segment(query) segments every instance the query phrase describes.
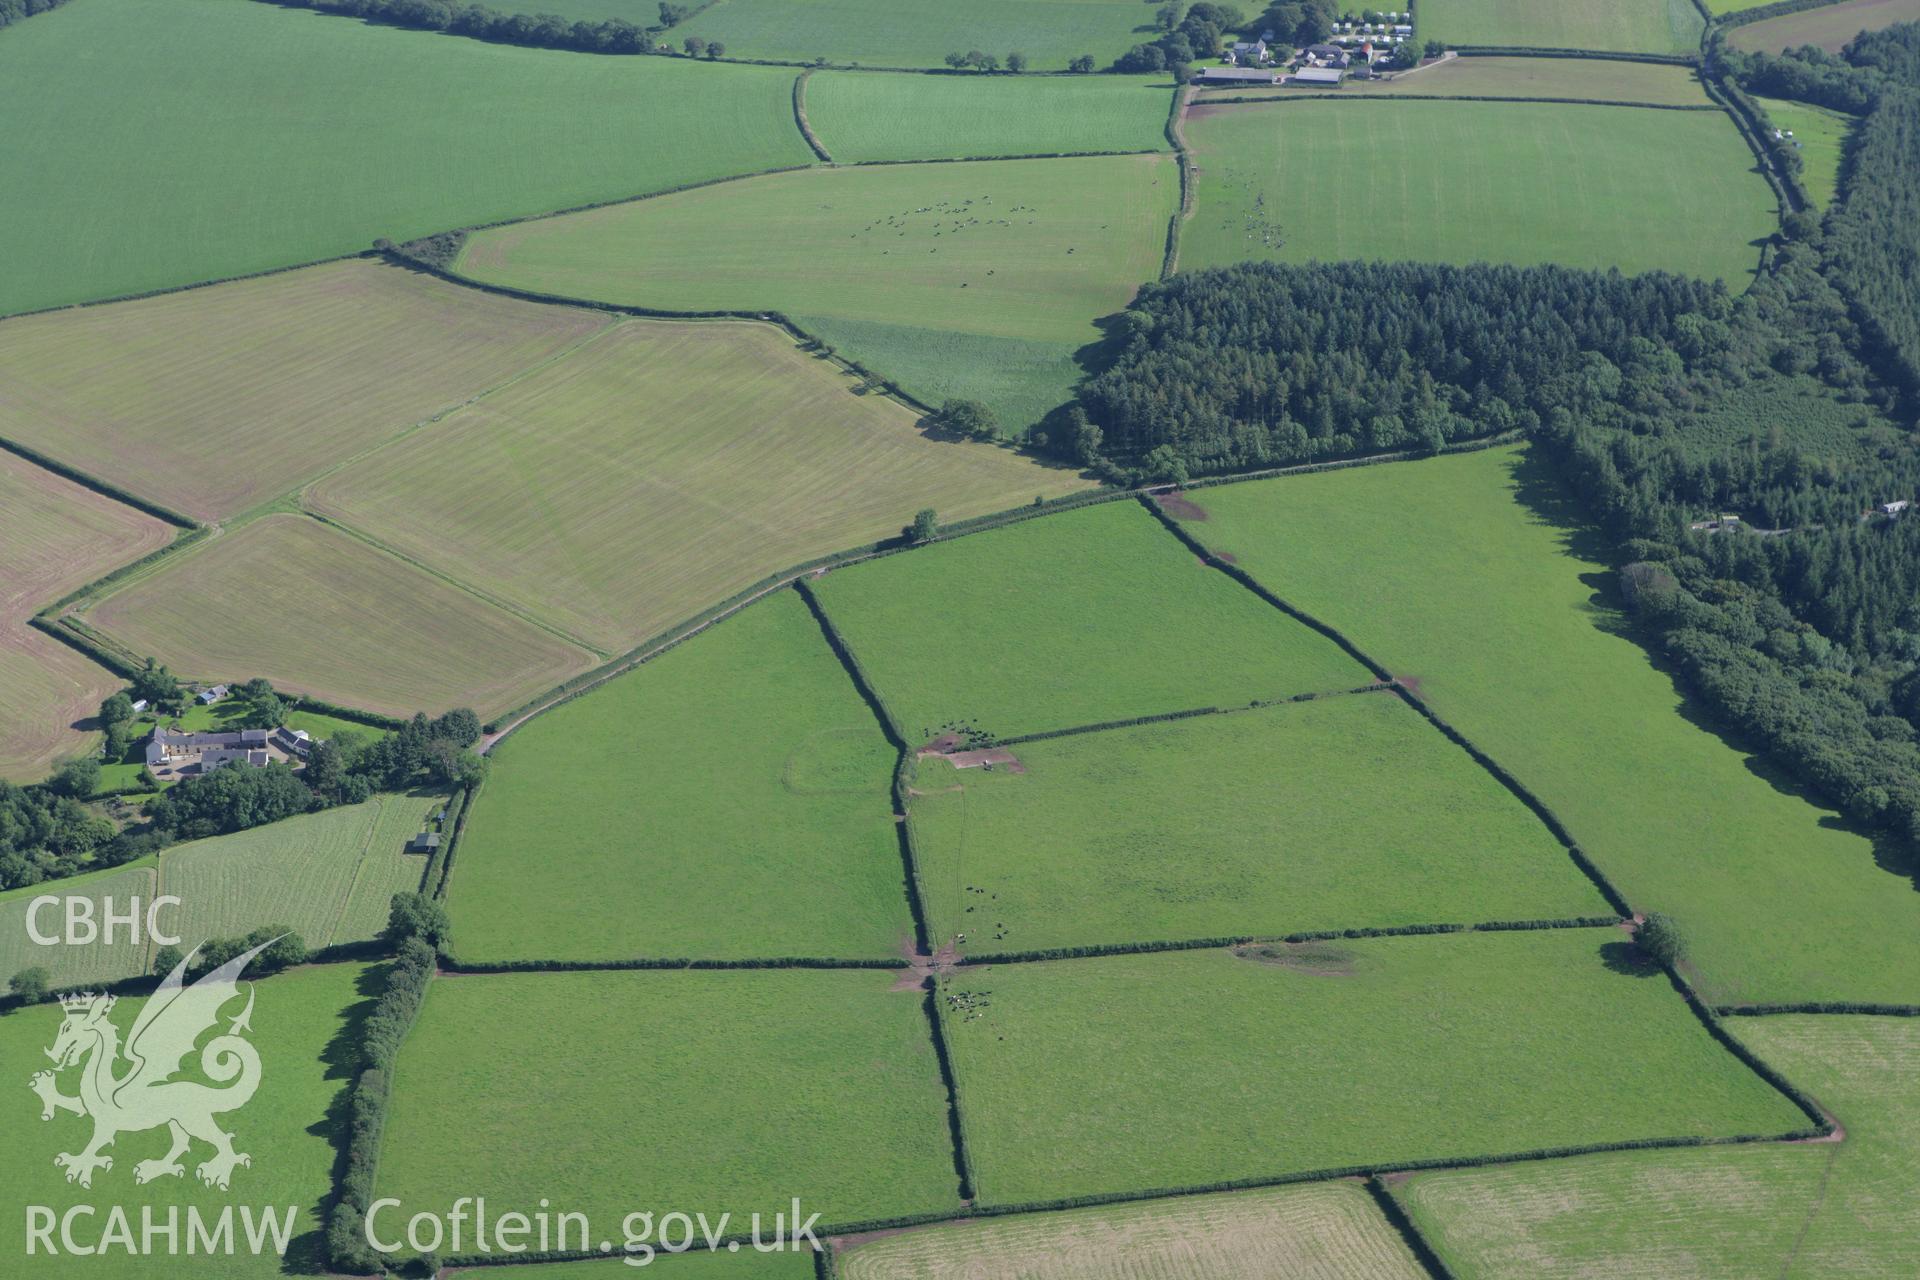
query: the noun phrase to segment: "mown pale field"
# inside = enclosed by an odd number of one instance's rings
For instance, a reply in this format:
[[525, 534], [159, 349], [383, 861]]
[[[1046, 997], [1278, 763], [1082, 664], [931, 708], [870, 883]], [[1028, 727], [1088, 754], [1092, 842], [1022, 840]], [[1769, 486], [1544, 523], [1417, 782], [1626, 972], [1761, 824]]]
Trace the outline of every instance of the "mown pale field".
[[87, 620], [138, 653], [152, 653], [184, 677], [226, 680], [263, 676], [280, 689], [396, 716], [470, 705], [484, 716], [505, 710], [597, 664], [594, 654], [314, 518], [271, 514], [200, 545], [91, 607]]
[[505, 600], [605, 652], [620, 653], [773, 574], [813, 557], [896, 536], [923, 506], [953, 518], [987, 514], [1086, 486], [1077, 474], [995, 446], [929, 437], [912, 410], [881, 394], [854, 395], [855, 381], [772, 326], [758, 323], [630, 321], [502, 389], [319, 482], [307, 497], [312, 506], [412, 557]]

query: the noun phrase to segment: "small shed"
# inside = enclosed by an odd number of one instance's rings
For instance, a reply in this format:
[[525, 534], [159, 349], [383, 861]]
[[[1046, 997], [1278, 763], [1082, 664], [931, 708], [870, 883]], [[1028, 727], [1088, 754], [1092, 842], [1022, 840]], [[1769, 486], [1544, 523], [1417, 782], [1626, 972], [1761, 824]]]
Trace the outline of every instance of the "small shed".
[[131, 704], [131, 710], [137, 714], [144, 712], [149, 708], [149, 702], [145, 699], [136, 699]]
[[1910, 500], [1896, 500], [1880, 504], [1878, 508], [1881, 514], [1888, 516], [1898, 516], [1908, 509], [1910, 505]]
[[412, 838], [406, 850], [411, 853], [431, 853], [437, 850], [441, 843], [441, 836], [438, 832], [422, 831]]
[[197, 696], [197, 700], [204, 705], [211, 705], [226, 697], [229, 691], [228, 685], [220, 684], [202, 690]]

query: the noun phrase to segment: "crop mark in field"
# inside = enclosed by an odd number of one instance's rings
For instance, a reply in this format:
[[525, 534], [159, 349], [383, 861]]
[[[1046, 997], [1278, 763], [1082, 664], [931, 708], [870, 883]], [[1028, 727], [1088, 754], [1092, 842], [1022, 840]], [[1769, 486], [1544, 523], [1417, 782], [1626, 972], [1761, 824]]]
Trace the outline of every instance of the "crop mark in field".
[[1358, 954], [1351, 949], [1323, 942], [1281, 943], [1249, 944], [1233, 948], [1233, 954], [1238, 958], [1314, 976], [1327, 977], [1347, 977], [1356, 975]]
[[1154, 501], [1169, 515], [1178, 520], [1202, 522], [1207, 521], [1210, 517], [1206, 509], [1194, 502], [1182, 492], [1177, 489], [1153, 494]]

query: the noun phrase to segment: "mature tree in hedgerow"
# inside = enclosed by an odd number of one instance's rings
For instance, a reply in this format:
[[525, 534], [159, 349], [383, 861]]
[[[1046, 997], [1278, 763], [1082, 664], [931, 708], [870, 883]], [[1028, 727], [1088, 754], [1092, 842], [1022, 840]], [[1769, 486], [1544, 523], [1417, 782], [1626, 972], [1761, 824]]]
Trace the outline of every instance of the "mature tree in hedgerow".
[[36, 966], [21, 970], [13, 975], [9, 982], [9, 990], [14, 997], [27, 1004], [39, 1003], [47, 999], [51, 991], [50, 975], [45, 968]]
[[1686, 958], [1687, 950], [1684, 939], [1672, 918], [1663, 913], [1655, 912], [1648, 914], [1635, 931], [1635, 941], [1639, 949], [1651, 959], [1667, 967], [1675, 966]]

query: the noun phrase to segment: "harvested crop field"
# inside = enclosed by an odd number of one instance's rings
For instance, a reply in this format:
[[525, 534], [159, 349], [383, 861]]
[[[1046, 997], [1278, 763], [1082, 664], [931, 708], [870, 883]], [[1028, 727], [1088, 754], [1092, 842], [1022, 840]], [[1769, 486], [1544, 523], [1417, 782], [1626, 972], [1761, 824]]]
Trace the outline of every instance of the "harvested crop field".
[[904, 161], [1109, 151], [1167, 151], [1165, 128], [1174, 86], [1166, 77], [1099, 76], [1010, 78], [823, 72], [808, 77], [804, 102], [810, 126], [836, 162]]
[[[117, 930], [113, 945], [44, 945], [34, 942], [28, 931], [30, 906], [34, 898], [48, 894], [94, 900], [96, 919], [100, 919], [107, 899], [112, 899], [116, 909], [124, 913], [129, 898], [152, 901], [156, 883], [153, 859], [147, 858], [124, 866], [0, 892], [0, 983], [27, 968], [45, 968], [54, 987], [110, 982], [146, 970], [148, 947], [131, 943], [124, 928]], [[62, 906], [42, 907], [37, 923], [43, 935], [63, 928]]]
[[1551, 919], [1610, 914], [1605, 902], [1534, 815], [1398, 697], [1384, 691], [1019, 744], [1020, 774], [993, 768], [960, 772], [933, 758], [920, 762], [910, 809], [923, 898], [937, 943], [965, 933], [964, 952], [983, 953], [1502, 919]]
[[1723, 114], [1572, 104], [1322, 98], [1189, 109], [1186, 130], [1199, 169], [1196, 208], [1182, 230], [1179, 265], [1186, 270], [1250, 260], [1299, 262], [1341, 259], [1543, 263], [1634, 272], [1661, 269], [1742, 284], [1758, 266], [1757, 242], [1775, 231], [1774, 199], [1733, 123]]
[[357, 260], [107, 306], [73, 309], [0, 322], [0, 433], [144, 498], [202, 520], [218, 520], [286, 493], [301, 482], [555, 355], [608, 322], [603, 313], [510, 300], [395, 267]]
[[[136, 1253], [146, 1207], [160, 1233], [177, 1214], [179, 1254], [186, 1257], [190, 1206], [211, 1231], [231, 1208], [233, 1252], [209, 1254], [204, 1246], [181, 1271], [206, 1280], [272, 1280], [319, 1246], [346, 1117], [342, 1099], [372, 996], [381, 989], [380, 969], [343, 963], [302, 968], [250, 985], [255, 996], [248, 1035], [262, 1062], [259, 1087], [245, 1106], [218, 1118], [251, 1162], [232, 1171], [230, 1192], [218, 1192], [200, 1182], [196, 1169], [213, 1149], [196, 1141], [181, 1176], [137, 1183], [134, 1166], [167, 1153], [166, 1128], [124, 1129], [110, 1147], [113, 1166], [96, 1174], [91, 1189], [68, 1182], [51, 1156], [84, 1148], [95, 1121], [60, 1111], [44, 1123], [25, 1083], [49, 1064], [45, 1052], [63, 1019], [58, 1004], [23, 1009], [0, 1019], [0, 1071], [19, 1093], [8, 1136], [13, 1157], [0, 1164], [0, 1196], [17, 1205], [43, 1206], [75, 1224], [76, 1239], [111, 1238], [109, 1202], [131, 1223], [130, 1247], [111, 1245], [88, 1257], [43, 1244], [28, 1272], [38, 1280], [152, 1280], [155, 1257]], [[249, 1214], [257, 1224], [267, 1214], [291, 1226], [287, 1261], [276, 1254], [268, 1238], [259, 1256], [249, 1250], [243, 1224]], [[16, 1259], [27, 1255], [26, 1214], [12, 1213], [0, 1223], [0, 1249]], [[109, 1016], [124, 1037], [144, 1000], [124, 995]], [[62, 1093], [76, 1092], [78, 1072], [68, 1071], [59, 1082]], [[156, 1233], [152, 1247], [166, 1256], [167, 1236]], [[226, 1009], [228, 1019], [238, 1015], [245, 1002], [237, 998]]]
[[436, 980], [400, 1055], [380, 1157], [380, 1193], [414, 1205], [446, 1205], [462, 1195], [486, 1196], [491, 1211], [534, 1210], [541, 1196], [597, 1221], [620, 1222], [642, 1187], [648, 1204], [695, 1206], [712, 1218], [788, 1211], [794, 1195], [827, 1226], [959, 1207], [943, 1087], [919, 991], [894, 992], [889, 972], [778, 970], [459, 975]]
[[1419, 1280], [1428, 1275], [1359, 1184], [1343, 1181], [1207, 1196], [1190, 1197], [926, 1227], [837, 1248], [838, 1274], [848, 1280], [1137, 1280]]
[[608, 331], [567, 356], [320, 481], [307, 496], [311, 507], [512, 604], [606, 652], [622, 652], [766, 577], [810, 558], [893, 537], [925, 506], [951, 518], [986, 514], [1086, 486], [1076, 474], [991, 445], [934, 438], [916, 426], [916, 415], [891, 397], [852, 394], [856, 383], [832, 363], [800, 349], [783, 330], [762, 323], [630, 321]]
[[1187, 527], [1286, 600], [1333, 624], [1389, 671], [1418, 678], [1421, 697], [1538, 795], [1636, 909], [1665, 911], [1681, 922], [1691, 942], [1690, 976], [1712, 1003], [1829, 1000], [1912, 1003], [1920, 997], [1920, 906], [1910, 869], [1788, 786], [1763, 762], [1699, 726], [1684, 695], [1625, 631], [1611, 577], [1591, 548], [1582, 517], [1545, 463], [1502, 449], [1402, 464], [1225, 486], [1206, 492], [1210, 521]]
[[182, 905], [169, 916], [169, 927], [188, 948], [208, 939], [240, 936], [262, 926], [288, 926], [313, 948], [374, 939], [386, 925], [393, 894], [418, 891], [427, 856], [406, 853], [406, 843], [423, 828], [429, 814], [446, 803], [444, 795], [377, 794], [365, 802], [298, 816], [237, 833], [180, 844], [159, 855], [159, 892], [179, 897]]
[[85, 620], [134, 653], [154, 655], [184, 677], [227, 680], [263, 676], [285, 691], [393, 715], [471, 705], [484, 716], [507, 709], [595, 665], [594, 655], [314, 518], [276, 513], [213, 538], [90, 606]]
[[[1534, 57], [1478, 56], [1462, 57], [1424, 67], [1415, 74], [1402, 74], [1370, 81], [1348, 80], [1336, 90], [1341, 97], [1378, 95], [1402, 97], [1490, 96], [1645, 103], [1666, 106], [1711, 106], [1696, 73], [1688, 66], [1596, 59], [1545, 59]], [[1196, 102], [1245, 97], [1300, 98], [1302, 88], [1286, 86], [1229, 86], [1201, 90]]]
[[1871, 1280], [1920, 1272], [1920, 1217], [1908, 1191], [1920, 1177], [1920, 1112], [1907, 1086], [1920, 1062], [1920, 1019], [1785, 1016], [1733, 1020], [1729, 1028], [1841, 1120], [1845, 1141], [1711, 1150], [1618, 1153], [1513, 1167], [1417, 1174], [1399, 1194], [1420, 1228], [1456, 1273], [1494, 1280], [1567, 1280], [1598, 1275], [1657, 1275], [1683, 1280], [1765, 1275], [1794, 1280]]
[[[216, 938], [240, 937], [258, 927], [283, 926], [299, 934], [310, 949], [373, 938], [386, 926], [392, 894], [419, 889], [425, 856], [405, 854], [404, 846], [443, 798], [379, 793], [366, 802], [298, 816], [237, 833], [184, 842], [132, 865], [0, 893], [0, 982], [23, 967], [48, 967], [55, 985], [113, 981], [148, 973], [156, 947], [149, 940], [128, 944], [121, 929], [112, 945], [34, 946], [26, 931], [26, 912], [32, 897], [46, 893], [92, 897], [102, 919], [107, 898], [122, 913], [134, 897], [145, 903], [162, 894], [180, 898], [158, 921], [188, 949]], [[40, 928], [55, 928], [60, 907], [43, 911]]]
[[168, 288], [366, 251], [378, 237], [398, 240], [813, 160], [791, 116], [791, 70], [529, 49], [356, 22], [340, 16], [230, 0], [91, 0], [40, 15], [48, 21], [19, 26], [0, 47], [0, 117], [10, 124], [0, 143], [0, 223], [11, 230], [10, 250], [0, 261], [0, 314]]
[[1024, 522], [832, 572], [816, 585], [822, 604], [914, 747], [961, 723], [994, 738], [1360, 686], [1371, 677], [1327, 639], [1294, 621], [1199, 560], [1135, 503], [1120, 501]]
[[[1172, 156], [1150, 155], [812, 169], [745, 180], [478, 233], [468, 240], [456, 268], [477, 280], [540, 292], [677, 311], [777, 309], [929, 404], [954, 396], [983, 399], [1015, 430], [1067, 399], [1080, 371], [1073, 352], [1102, 337], [1094, 321], [1125, 307], [1141, 282], [1157, 277], [1180, 183]], [[1010, 359], [1024, 370], [1009, 386], [1005, 369]]]
[[1705, 21], [1690, 0], [1422, 0], [1416, 8], [1417, 39], [1451, 45], [1594, 50], [1613, 52], [1696, 53]]
[[1268, 962], [1223, 951], [1198, 951], [964, 968], [941, 983], [939, 993], [978, 1196], [986, 1204], [1020, 1203], [1073, 1195], [1212, 1184], [1222, 1180], [1630, 1139], [1782, 1133], [1808, 1126], [1801, 1112], [1713, 1040], [1658, 972], [1625, 971], [1607, 960], [1626, 945], [1612, 928], [1351, 940], [1333, 944], [1347, 959], [1337, 970]]
[[1072, 58], [1088, 53], [1103, 68], [1151, 30], [1150, 16], [1136, 0], [969, 0], [961, 6], [936, 0], [812, 0], [802, 5], [786, 0], [719, 0], [672, 29], [668, 36], [676, 46], [687, 35], [724, 43], [728, 56], [810, 63], [817, 58], [872, 67], [940, 67], [949, 51], [977, 49], [1023, 51], [1035, 71], [1063, 71]]
[[[82, 751], [94, 737], [80, 725], [94, 717], [99, 701], [121, 683], [111, 674], [27, 624], [33, 613], [100, 574], [165, 545], [176, 532], [161, 521], [102, 496], [6, 451], [0, 451], [0, 612], [0, 778], [39, 782], [55, 759]], [[0, 406], [8, 395], [0, 378]]]
[[1862, 30], [1878, 30], [1898, 23], [1920, 20], [1920, 0], [1848, 0], [1844, 3], [1809, 8], [1733, 28], [1727, 32], [1727, 44], [1742, 51], [1776, 53], [1810, 44], [1835, 54]]
[[1499, 1168], [1417, 1174], [1397, 1194], [1428, 1239], [1458, 1273], [1494, 1280], [1582, 1280], [1599, 1275], [1642, 1274], [1669, 1280], [1720, 1280], [1723, 1276], [1792, 1276], [1788, 1264], [1834, 1154], [1830, 1144], [1804, 1143], [1609, 1153]]
[[[492, 774], [469, 815], [449, 891], [457, 951], [464, 960], [835, 957], [890, 959], [913, 930], [889, 796], [895, 754], [797, 592], [776, 593], [605, 686], [526, 723], [497, 749]], [[538, 860], [539, 893], [528, 893], [529, 857]]]

